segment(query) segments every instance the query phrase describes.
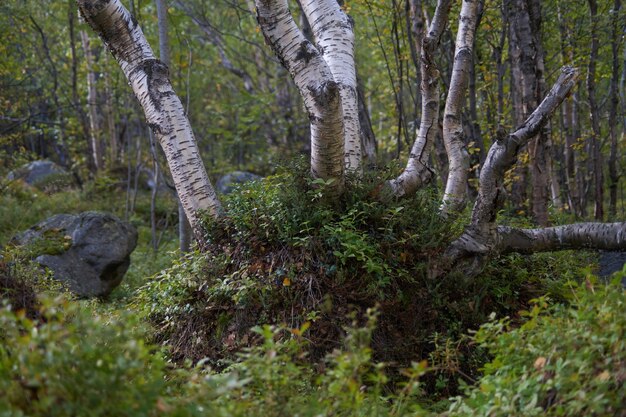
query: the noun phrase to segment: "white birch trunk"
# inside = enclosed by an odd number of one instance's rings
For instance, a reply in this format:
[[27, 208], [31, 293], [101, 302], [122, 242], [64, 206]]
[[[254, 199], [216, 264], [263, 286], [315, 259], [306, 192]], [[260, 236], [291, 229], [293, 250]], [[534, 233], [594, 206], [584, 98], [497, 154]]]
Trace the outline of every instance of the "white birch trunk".
[[450, 85], [446, 102], [443, 121], [443, 138], [449, 162], [449, 170], [441, 210], [443, 215], [462, 210], [467, 196], [467, 185], [470, 163], [469, 154], [465, 144], [462, 120], [462, 112], [465, 102], [466, 91], [468, 87], [469, 75], [473, 61], [473, 46], [477, 20], [478, 0], [463, 0], [456, 41], [455, 55]]
[[503, 253], [515, 252], [522, 253], [532, 253], [544, 251], [552, 251], [568, 249], [591, 249], [615, 251], [626, 251], [626, 221], [618, 223], [579, 223], [553, 227], [534, 229], [522, 229], [507, 227], [498, 227], [498, 243], [499, 251]]
[[362, 162], [361, 129], [359, 121], [357, 83], [354, 53], [354, 40], [353, 23], [349, 16], [342, 10], [336, 0], [301, 0], [302, 8], [312, 29], [315, 40], [322, 52], [322, 57], [327, 64], [339, 89], [343, 113], [345, 167], [347, 171], [360, 173], [362, 169]]
[[85, 31], [80, 31], [81, 40], [87, 66], [87, 98], [89, 129], [89, 135], [90, 145], [94, 167], [96, 172], [100, 171], [103, 167], [103, 161], [101, 147], [101, 127], [97, 105], [97, 99], [96, 74], [94, 70], [94, 58], [88, 35]]
[[304, 104], [309, 116], [311, 132], [311, 169], [313, 177], [327, 180], [330, 184], [326, 189], [330, 197], [337, 197], [344, 189], [344, 133], [343, 116], [339, 86], [318, 48], [306, 39], [294, 21], [286, 0], [256, 0], [258, 22], [268, 44], [279, 58], [292, 77], [304, 100]]
[[432, 172], [428, 165], [431, 150], [437, 133], [439, 120], [439, 90], [438, 86], [439, 74], [434, 58], [434, 53], [438, 46], [447, 21], [451, 0], [439, 0], [437, 6], [434, 17], [422, 42], [421, 55], [421, 78], [422, 112], [420, 126], [416, 140], [413, 145], [404, 171], [396, 178], [387, 183], [393, 194], [398, 197], [415, 193], [419, 187], [431, 180]]
[[531, 140], [541, 129], [576, 84], [578, 77], [578, 71], [571, 67], [564, 67], [557, 81], [548, 94], [537, 108], [516, 131], [506, 136], [503, 132], [499, 132], [499, 136], [490, 149], [480, 174], [479, 193], [472, 212], [471, 222], [462, 235], [449, 246], [442, 258], [442, 262], [431, 271], [432, 275], [439, 276], [454, 268], [462, 268], [467, 275], [473, 275], [482, 268], [486, 259], [497, 251], [498, 238], [496, 220], [503, 193], [504, 173], [514, 165], [519, 150]]
[[168, 77], [167, 67], [155, 58], [154, 54], [137, 22], [119, 0], [78, 0], [79, 9], [87, 22], [101, 37], [120, 65], [144, 111], [147, 121], [160, 143], [165, 153], [179, 197], [198, 240], [203, 241], [201, 218], [201, 213], [205, 211], [216, 217], [221, 213], [221, 205], [209, 180], [200, 155], [191, 127], [178, 97], [174, 92]]

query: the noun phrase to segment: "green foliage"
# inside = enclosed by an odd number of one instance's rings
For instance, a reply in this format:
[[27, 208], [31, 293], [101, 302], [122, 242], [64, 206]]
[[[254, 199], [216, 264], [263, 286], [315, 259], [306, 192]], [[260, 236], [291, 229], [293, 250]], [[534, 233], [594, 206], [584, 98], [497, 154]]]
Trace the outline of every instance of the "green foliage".
[[381, 416], [426, 415], [415, 401], [415, 397], [419, 392], [418, 378], [426, 371], [424, 363], [416, 364], [408, 370], [404, 389], [397, 395], [386, 395], [384, 388], [387, 379], [384, 373], [385, 364], [373, 362], [370, 343], [375, 323], [375, 314], [368, 310], [368, 324], [362, 328], [355, 324], [347, 329], [344, 349], [335, 351], [326, 358], [324, 369], [318, 375], [303, 358], [307, 355], [303, 347], [306, 342], [306, 324], [300, 329], [273, 328], [268, 326], [257, 327], [253, 330], [262, 337], [262, 343], [242, 353], [238, 361], [223, 373], [216, 374], [209, 371], [203, 379], [192, 379], [182, 404], [186, 406], [185, 411], [193, 415], [237, 416], [313, 416], [326, 415], [349, 416]]
[[371, 175], [361, 182], [353, 183], [337, 205], [323, 199], [324, 181], [310, 179], [307, 165], [299, 161], [295, 166], [259, 181], [240, 186], [238, 191], [227, 196], [225, 203], [229, 217], [223, 222], [211, 225], [212, 239], [220, 243], [225, 235], [229, 240], [243, 243], [251, 249], [275, 246], [289, 247], [315, 253], [328, 265], [327, 272], [345, 276], [361, 275], [369, 290], [375, 292], [391, 284], [391, 277], [398, 281], [413, 280], [407, 272], [407, 265], [413, 265], [417, 254], [440, 248], [460, 231], [461, 223], [442, 220], [438, 214], [433, 190], [423, 190], [411, 199], [401, 200], [387, 198], [379, 195], [379, 189], [385, 178], [378, 175]]
[[164, 362], [143, 340], [143, 334], [138, 330], [139, 324], [131, 315], [123, 314], [118, 317], [102, 316], [65, 299], [43, 299], [40, 320], [29, 319], [20, 311], [15, 312], [4, 306], [0, 311], [0, 325], [3, 330], [0, 341], [0, 416], [75, 416], [80, 415], [103, 416], [146, 416], [151, 414], [164, 387]]
[[458, 397], [450, 407], [450, 416], [473, 416], [478, 415], [501, 416], [521, 415], [526, 416], [543, 416], [618, 415], [626, 402], [626, 393], [623, 389], [626, 378], [626, 301], [624, 291], [617, 282], [608, 286], [601, 285], [595, 286], [588, 282], [585, 288], [577, 289], [573, 294], [572, 305], [549, 305], [545, 298], [539, 298], [531, 309], [523, 314], [527, 320], [521, 327], [511, 329], [511, 320], [503, 319], [483, 325], [474, 337], [475, 341], [490, 350], [493, 360], [484, 367], [486, 374], [475, 387], [467, 387], [465, 397]]

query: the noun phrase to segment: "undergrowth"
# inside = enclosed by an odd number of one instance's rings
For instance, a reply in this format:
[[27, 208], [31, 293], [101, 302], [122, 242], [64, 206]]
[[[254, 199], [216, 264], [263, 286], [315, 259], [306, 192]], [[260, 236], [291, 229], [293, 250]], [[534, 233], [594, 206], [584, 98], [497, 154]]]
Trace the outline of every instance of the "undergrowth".
[[206, 252], [191, 254], [157, 275], [138, 291], [133, 307], [150, 319], [156, 329], [154, 341], [169, 347], [170, 360], [177, 363], [202, 361], [215, 369], [224, 369], [243, 350], [256, 346], [260, 339], [251, 329], [259, 325], [268, 324], [297, 330], [305, 324], [308, 328], [307, 360], [313, 364], [318, 363], [341, 342], [350, 312], [360, 314], [377, 304], [380, 312], [379, 324], [372, 336], [373, 357], [388, 362], [390, 390], [398, 380], [401, 371], [417, 359], [429, 359], [436, 369], [424, 379], [425, 389], [435, 397], [444, 398], [457, 392], [459, 379], [471, 384], [478, 376], [480, 367], [489, 358], [483, 350], [475, 348], [463, 335], [486, 321], [491, 313], [515, 316], [530, 300], [548, 292], [560, 300], [567, 300], [560, 276], [581, 274], [575, 269], [586, 261], [572, 253], [526, 257], [512, 256], [494, 260], [478, 278], [470, 281], [458, 276], [449, 276], [435, 282], [426, 275], [429, 262], [439, 256], [450, 241], [460, 233], [464, 219], [442, 220], [439, 215], [434, 190], [423, 190], [411, 199], [398, 200], [382, 196], [376, 186], [385, 178], [371, 177], [356, 185], [351, 185], [340, 202], [333, 203], [323, 200], [324, 181], [310, 181], [301, 166], [243, 186], [223, 200], [229, 217], [208, 225], [209, 241]]

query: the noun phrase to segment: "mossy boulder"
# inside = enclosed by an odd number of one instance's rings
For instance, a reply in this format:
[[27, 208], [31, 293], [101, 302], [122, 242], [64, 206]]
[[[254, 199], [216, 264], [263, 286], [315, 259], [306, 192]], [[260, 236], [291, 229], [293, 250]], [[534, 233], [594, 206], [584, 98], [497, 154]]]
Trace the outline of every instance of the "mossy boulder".
[[11, 243], [23, 247], [24, 251], [39, 264], [50, 269], [54, 277], [65, 284], [72, 292], [83, 297], [106, 296], [121, 283], [130, 263], [130, 255], [137, 245], [137, 232], [135, 227], [110, 214], [95, 212], [84, 212], [76, 215], [60, 214], [49, 218], [15, 237]]

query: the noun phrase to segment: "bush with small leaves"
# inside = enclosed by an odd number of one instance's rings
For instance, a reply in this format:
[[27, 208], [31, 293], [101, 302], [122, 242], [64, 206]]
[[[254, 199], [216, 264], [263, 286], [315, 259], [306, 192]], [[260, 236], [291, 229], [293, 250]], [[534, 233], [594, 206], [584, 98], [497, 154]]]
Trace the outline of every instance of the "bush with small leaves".
[[610, 286], [594, 285], [590, 282], [573, 293], [571, 306], [549, 305], [544, 298], [538, 299], [530, 311], [524, 313], [528, 319], [522, 326], [511, 330], [509, 318], [484, 324], [474, 337], [475, 341], [490, 350], [494, 359], [484, 367], [485, 375], [476, 386], [466, 388], [465, 396], [456, 398], [450, 407], [449, 416], [488, 416], [493, 417], [530, 416], [626, 416], [626, 294], [616, 279]]

